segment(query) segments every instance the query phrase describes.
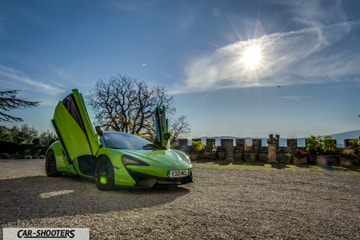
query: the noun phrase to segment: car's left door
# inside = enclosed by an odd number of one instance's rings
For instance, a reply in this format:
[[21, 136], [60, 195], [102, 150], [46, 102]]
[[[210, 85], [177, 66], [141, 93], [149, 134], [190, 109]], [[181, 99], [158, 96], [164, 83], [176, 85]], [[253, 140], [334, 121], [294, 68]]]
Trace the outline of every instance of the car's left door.
[[70, 94], [57, 104], [52, 122], [59, 138], [71, 162], [72, 161], [81, 156], [94, 156], [99, 147], [98, 136], [90, 120], [82, 95], [75, 89]]

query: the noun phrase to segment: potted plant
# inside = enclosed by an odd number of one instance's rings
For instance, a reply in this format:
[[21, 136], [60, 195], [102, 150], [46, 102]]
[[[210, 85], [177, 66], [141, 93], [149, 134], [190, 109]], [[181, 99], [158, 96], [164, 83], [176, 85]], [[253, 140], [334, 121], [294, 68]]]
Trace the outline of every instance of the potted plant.
[[294, 164], [307, 164], [308, 160], [309, 154], [307, 151], [300, 149], [298, 149], [295, 154], [294, 153], [293, 160]]
[[324, 163], [329, 164], [337, 164], [337, 157], [338, 156], [334, 155], [337, 151], [337, 149], [336, 140], [334, 139], [330, 136], [325, 136], [322, 142], [322, 153], [327, 156], [325, 156], [321, 159], [325, 159], [327, 161]]
[[360, 152], [360, 136], [357, 138], [348, 140], [346, 148], [341, 152], [340, 160], [339, 164], [345, 166], [349, 166], [353, 164], [359, 164], [360, 160], [359, 154]]
[[306, 150], [309, 154], [309, 158], [310, 162], [316, 162], [316, 156], [322, 152], [323, 142], [323, 141], [320, 136], [315, 136], [311, 135], [309, 139], [308, 137], [306, 140]]
[[335, 153], [337, 149], [336, 142], [331, 136], [325, 136], [323, 140], [322, 152], [326, 154], [333, 154]]
[[355, 154], [359, 155], [360, 153], [360, 135], [359, 137], [354, 139], [350, 139], [348, 143], [349, 143], [349, 147], [351, 147], [354, 151]]
[[214, 159], [216, 158], [217, 148], [215, 144], [215, 139], [211, 139], [209, 140], [208, 138], [208, 140], [205, 147], [204, 148], [204, 157], [207, 159]]
[[191, 160], [197, 160], [199, 153], [204, 150], [204, 146], [201, 140], [202, 139], [193, 139], [192, 141], [192, 145]]
[[354, 150], [350, 148], [345, 148], [341, 153], [341, 155], [339, 159], [339, 164], [343, 166], [348, 166], [352, 165], [353, 161], [353, 158], [355, 154]]
[[336, 142], [331, 136], [326, 136], [322, 139], [320, 136], [314, 137], [316, 136], [311, 136], [310, 138], [306, 139], [306, 149], [310, 154], [310, 161], [318, 164], [322, 166], [326, 166], [329, 162], [330, 163], [336, 162], [335, 156], [330, 156], [335, 153], [337, 149]]

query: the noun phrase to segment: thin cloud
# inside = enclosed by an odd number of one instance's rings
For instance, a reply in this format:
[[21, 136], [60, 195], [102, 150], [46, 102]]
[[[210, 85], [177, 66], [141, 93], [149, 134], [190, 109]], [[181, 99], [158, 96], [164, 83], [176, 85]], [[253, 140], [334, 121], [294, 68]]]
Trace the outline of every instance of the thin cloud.
[[108, 0], [107, 3], [108, 4], [99, 3], [95, 3], [101, 7], [105, 8], [104, 7], [113, 9], [116, 8], [125, 11], [140, 11], [146, 9], [150, 7], [154, 4], [156, 4], [157, 0], [145, 1], [134, 1], [128, 0], [122, 1], [112, 0]]
[[310, 96], [302, 95], [304, 96], [298, 95], [300, 96], [277, 96], [277, 98], [284, 100], [296, 101], [301, 100], [308, 99], [312, 97]]
[[[222, 47], [209, 54], [194, 57], [184, 68], [185, 79], [181, 86], [176, 86], [172, 93], [178, 93], [215, 90], [225, 88], [241, 88], [254, 87], [319, 83], [333, 81], [359, 81], [360, 68], [357, 66], [360, 59], [359, 51], [345, 52], [341, 50], [344, 45], [353, 45], [354, 49], [358, 48], [356, 41], [352, 40], [353, 33], [359, 33], [360, 22], [346, 21], [346, 16], [341, 10], [341, 4], [337, 1], [333, 8], [325, 11], [320, 9], [320, 5], [315, 3], [305, 8], [310, 10], [299, 11], [298, 7], [291, 9], [297, 9], [293, 20], [301, 23], [303, 27], [294, 31], [273, 33], [254, 39], [236, 42]], [[245, 49], [253, 44], [261, 49], [262, 59], [258, 67], [252, 71], [248, 69], [242, 59]], [[324, 17], [329, 11], [336, 13], [333, 22]]]
[[[223, 88], [239, 88], [261, 86], [268, 86], [302, 84], [317, 83], [331, 80], [336, 81], [341, 77], [358, 75], [360, 71], [357, 65], [360, 59], [360, 54], [355, 52], [345, 55], [341, 52], [336, 52], [331, 50], [332, 46], [338, 44], [348, 33], [350, 29], [359, 29], [359, 23], [355, 22], [346, 22], [339, 24], [333, 25], [320, 28], [314, 27], [291, 32], [270, 34], [259, 38], [245, 41], [241, 41], [218, 49], [213, 53], [193, 59], [185, 68], [185, 72], [186, 78], [184, 91], [190, 91], [195, 89], [212, 90]], [[242, 54], [246, 48], [252, 45], [258, 45], [261, 49], [263, 58], [258, 68], [252, 71], [248, 70], [242, 60]], [[181, 93], [181, 87], [177, 89]]]
[[38, 82], [29, 78], [25, 76], [20, 72], [14, 69], [1, 65], [0, 66], [0, 75], [4, 78], [0, 80], [2, 83], [3, 81], [3, 86], [15, 87], [17, 89], [24, 89], [24, 88], [42, 93], [48, 94], [54, 96], [56, 96], [63, 93], [65, 91], [64, 90], [42, 82]]

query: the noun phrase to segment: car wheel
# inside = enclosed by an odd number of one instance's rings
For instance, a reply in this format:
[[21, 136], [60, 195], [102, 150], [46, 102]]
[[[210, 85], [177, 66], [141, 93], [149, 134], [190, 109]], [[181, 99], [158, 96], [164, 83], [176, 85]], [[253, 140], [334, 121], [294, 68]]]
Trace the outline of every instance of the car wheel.
[[101, 156], [98, 160], [95, 167], [95, 174], [94, 174], [96, 186], [97, 186], [99, 190], [105, 191], [112, 190], [114, 187], [114, 171], [113, 166], [111, 162], [107, 157], [103, 156]]
[[47, 152], [45, 166], [46, 173], [48, 177], [53, 177], [60, 176], [60, 174], [61, 173], [57, 172], [56, 161], [55, 155], [53, 150], [50, 150]]

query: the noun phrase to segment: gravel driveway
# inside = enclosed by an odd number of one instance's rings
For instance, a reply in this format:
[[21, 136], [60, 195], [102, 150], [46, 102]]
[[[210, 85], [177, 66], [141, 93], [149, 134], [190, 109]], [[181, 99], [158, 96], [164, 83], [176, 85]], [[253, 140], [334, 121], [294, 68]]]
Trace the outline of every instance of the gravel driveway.
[[360, 174], [351, 172], [319, 171], [302, 170], [292, 171], [283, 169], [261, 170], [222, 169], [205, 167], [198, 163], [194, 168], [194, 184], [176, 188], [141, 190], [119, 190], [108, 192], [100, 192], [93, 182], [85, 179], [69, 177], [47, 178], [44, 171], [44, 160], [0, 160], [0, 222], [2, 227], [89, 227], [91, 239], [360, 239]]

